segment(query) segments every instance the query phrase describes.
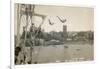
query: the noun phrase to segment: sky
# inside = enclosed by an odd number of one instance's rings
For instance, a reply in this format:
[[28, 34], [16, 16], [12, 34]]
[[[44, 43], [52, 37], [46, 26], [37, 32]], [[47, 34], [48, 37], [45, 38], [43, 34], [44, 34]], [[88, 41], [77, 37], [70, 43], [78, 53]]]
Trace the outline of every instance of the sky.
[[[41, 14], [46, 16], [46, 17], [43, 24], [41, 28], [44, 29], [45, 32], [57, 31], [58, 32], [63, 30], [63, 25], [67, 25], [67, 30], [70, 31], [87, 31], [92, 30], [92, 32], [94, 28], [93, 27], [94, 23], [93, 25], [94, 20], [93, 19], [94, 15], [93, 12], [94, 14], [93, 8], [81, 7], [77, 7], [61, 6], [54, 6], [40, 5], [36, 5], [35, 8], [35, 13]], [[41, 17], [33, 16], [32, 18], [32, 22], [34, 23], [36, 27], [38, 27], [42, 21], [42, 18]], [[22, 33], [22, 27], [26, 25], [26, 19], [25, 21], [26, 16], [24, 14], [21, 19], [20, 34]], [[15, 17], [14, 15], [15, 21], [14, 19], [15, 23], [15, 34], [17, 34], [17, 14], [16, 10], [17, 12], [17, 8], [15, 5]], [[60, 20], [55, 16], [59, 16], [61, 19], [65, 19], [68, 20], [64, 23], [60, 22]], [[50, 25], [48, 19], [52, 20], [50, 21], [54, 23], [54, 25]], [[29, 19], [29, 22], [28, 31], [30, 26], [31, 24]]]

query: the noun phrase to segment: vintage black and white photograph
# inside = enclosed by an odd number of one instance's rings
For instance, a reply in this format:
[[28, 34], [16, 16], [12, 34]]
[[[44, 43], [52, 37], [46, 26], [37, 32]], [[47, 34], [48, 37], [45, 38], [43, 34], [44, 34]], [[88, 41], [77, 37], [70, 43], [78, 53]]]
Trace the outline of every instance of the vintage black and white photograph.
[[89, 7], [81, 7], [67, 6], [49, 5], [43, 5], [27, 4], [15, 3], [14, 6], [14, 46], [14, 61], [15, 65], [19, 65], [34, 64], [54, 63], [75, 62], [92, 61], [94, 60], [94, 27], [93, 29], [94, 21], [94, 9]]

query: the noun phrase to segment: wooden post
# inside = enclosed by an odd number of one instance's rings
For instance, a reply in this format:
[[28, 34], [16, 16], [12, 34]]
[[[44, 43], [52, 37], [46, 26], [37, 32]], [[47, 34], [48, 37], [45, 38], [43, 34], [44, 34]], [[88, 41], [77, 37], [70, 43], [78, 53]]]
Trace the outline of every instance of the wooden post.
[[20, 15], [19, 12], [20, 14], [19, 10], [20, 11], [19, 7], [20, 9], [19, 4], [17, 4], [17, 43], [16, 47], [19, 46], [19, 37], [20, 39], [19, 31], [20, 19]]
[[17, 45], [15, 46], [19, 46], [20, 40], [20, 31], [21, 19], [22, 16], [21, 11], [21, 5], [19, 4], [17, 4]]
[[[30, 15], [31, 25], [32, 23], [32, 17], [34, 13], [34, 11], [35, 5], [31, 5], [31, 7], [30, 12], [31, 10]], [[31, 44], [30, 51], [30, 63], [32, 63], [32, 59], [33, 60], [32, 58], [32, 54], [34, 53], [32, 53], [34, 49], [32, 45]], [[32, 39], [31, 38], [31, 40], [32, 40]]]
[[[30, 63], [32, 63], [32, 56], [33, 46], [31, 44], [30, 51]], [[31, 22], [32, 25], [32, 16], [30, 16]], [[32, 40], [31, 37], [30, 39]]]

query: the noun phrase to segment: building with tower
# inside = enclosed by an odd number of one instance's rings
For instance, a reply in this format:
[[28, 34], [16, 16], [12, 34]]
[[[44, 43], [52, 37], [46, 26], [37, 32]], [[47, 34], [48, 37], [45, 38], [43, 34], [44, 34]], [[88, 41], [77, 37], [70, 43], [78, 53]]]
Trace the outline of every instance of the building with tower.
[[63, 25], [63, 40], [66, 41], [67, 39], [67, 25]]

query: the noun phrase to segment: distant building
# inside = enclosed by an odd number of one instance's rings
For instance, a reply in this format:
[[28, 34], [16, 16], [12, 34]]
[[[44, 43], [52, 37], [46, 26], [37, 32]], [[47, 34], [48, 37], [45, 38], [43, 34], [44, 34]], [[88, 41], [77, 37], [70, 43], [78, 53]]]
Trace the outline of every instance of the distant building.
[[63, 32], [67, 32], [67, 26], [65, 25], [63, 25]]
[[63, 25], [63, 38], [65, 42], [67, 39], [67, 25]]

